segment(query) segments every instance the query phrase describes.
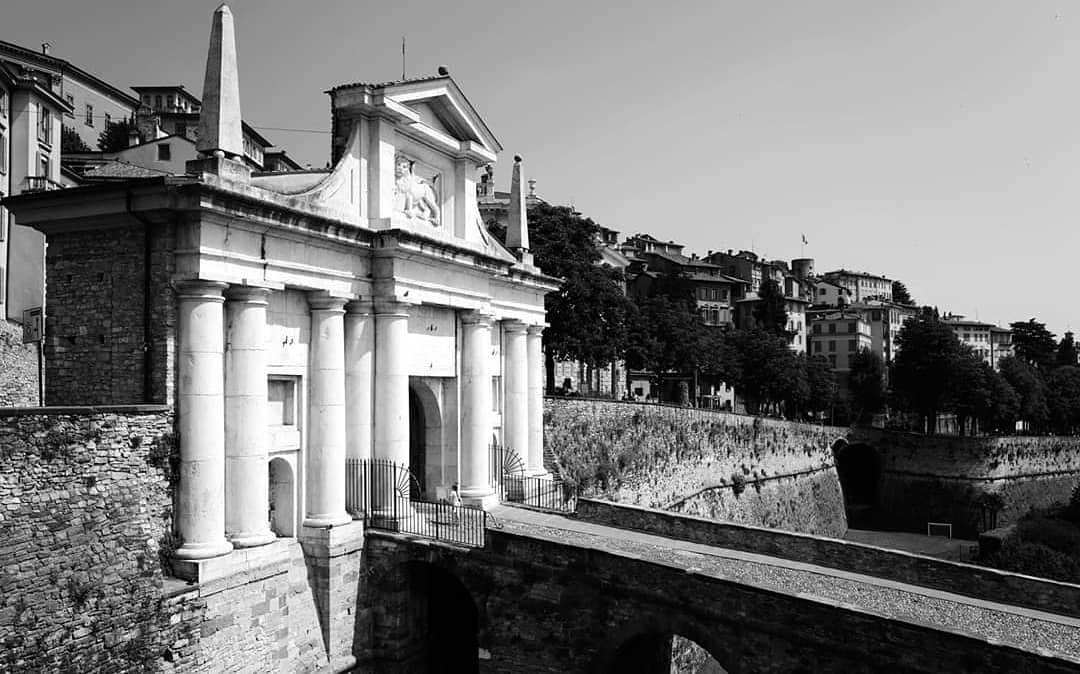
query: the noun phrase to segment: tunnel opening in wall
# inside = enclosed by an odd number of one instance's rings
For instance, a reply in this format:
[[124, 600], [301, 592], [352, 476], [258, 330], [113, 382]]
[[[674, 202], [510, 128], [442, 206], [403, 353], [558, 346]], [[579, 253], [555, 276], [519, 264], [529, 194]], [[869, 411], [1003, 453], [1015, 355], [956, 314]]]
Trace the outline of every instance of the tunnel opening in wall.
[[884, 525], [884, 517], [880, 505], [880, 491], [882, 468], [882, 458], [876, 449], [864, 443], [854, 443], [850, 444], [843, 440], [838, 440], [833, 447], [837, 470], [844, 498], [848, 527], [856, 529], [881, 529]]
[[601, 656], [599, 671], [613, 674], [627, 672], [637, 672], [643, 674], [667, 674], [671, 672], [695, 672], [699, 674], [724, 674], [731, 671], [729, 656], [719, 644], [713, 642], [703, 633], [686, 624], [672, 624], [656, 619], [647, 619], [643, 624], [632, 626], [623, 632], [621, 637], [614, 640], [612, 649]]

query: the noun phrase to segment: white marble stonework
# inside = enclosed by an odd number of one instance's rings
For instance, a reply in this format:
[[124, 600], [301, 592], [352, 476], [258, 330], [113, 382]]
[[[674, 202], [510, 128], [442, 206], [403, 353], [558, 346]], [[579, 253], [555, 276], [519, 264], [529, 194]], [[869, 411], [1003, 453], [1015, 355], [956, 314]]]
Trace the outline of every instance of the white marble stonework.
[[[372, 459], [391, 461], [412, 472], [425, 498], [435, 498], [457, 483], [466, 502], [488, 506], [497, 498], [488, 461], [492, 441], [514, 446], [534, 475], [542, 473], [542, 355], [539, 327], [545, 324], [544, 295], [557, 288], [557, 280], [543, 274], [529, 256], [526, 214], [519, 207], [509, 251], [487, 232], [477, 207], [476, 174], [497, 160], [503, 147], [448, 74], [384, 83], [352, 83], [330, 89], [332, 166], [324, 171], [253, 173], [240, 159], [239, 75], [231, 11], [215, 12], [203, 98], [200, 158], [187, 164], [187, 174], [132, 184], [97, 184], [92, 203], [77, 189], [45, 193], [20, 213], [19, 220], [46, 233], [130, 226], [133, 214], [159, 227], [164, 268], [172, 270], [177, 325], [163, 310], [159, 332], [175, 330], [176, 358], [164, 358], [158, 367], [173, 368], [181, 475], [175, 507], [179, 559], [195, 561], [225, 555], [236, 546], [258, 546], [278, 536], [306, 536], [311, 530], [350, 526], [366, 505], [348, 494], [353, 465]], [[513, 189], [521, 190], [521, 161], [517, 161]]]

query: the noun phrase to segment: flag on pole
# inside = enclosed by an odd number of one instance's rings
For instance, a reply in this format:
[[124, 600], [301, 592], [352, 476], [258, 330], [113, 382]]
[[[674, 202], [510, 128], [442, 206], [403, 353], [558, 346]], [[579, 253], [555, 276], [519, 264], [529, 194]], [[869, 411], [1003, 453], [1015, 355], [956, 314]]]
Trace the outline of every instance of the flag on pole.
[[806, 234], [802, 234], [802, 244], [807, 246], [808, 242], [805, 235]]

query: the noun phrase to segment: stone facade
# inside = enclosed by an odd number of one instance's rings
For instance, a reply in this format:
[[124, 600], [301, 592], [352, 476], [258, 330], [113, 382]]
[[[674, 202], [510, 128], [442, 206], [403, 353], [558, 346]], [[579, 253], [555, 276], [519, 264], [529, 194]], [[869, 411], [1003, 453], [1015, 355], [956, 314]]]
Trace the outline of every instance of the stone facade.
[[15, 407], [32, 406], [38, 404], [39, 391], [37, 347], [33, 344], [22, 344], [22, 325], [0, 319], [0, 407], [10, 406]]
[[634, 403], [548, 398], [545, 402], [545, 448], [552, 452], [559, 474], [579, 483], [583, 475], [590, 480], [585, 492], [621, 502], [676, 511], [722, 520], [842, 537], [846, 529], [843, 498], [830, 446], [845, 430], [712, 411]]

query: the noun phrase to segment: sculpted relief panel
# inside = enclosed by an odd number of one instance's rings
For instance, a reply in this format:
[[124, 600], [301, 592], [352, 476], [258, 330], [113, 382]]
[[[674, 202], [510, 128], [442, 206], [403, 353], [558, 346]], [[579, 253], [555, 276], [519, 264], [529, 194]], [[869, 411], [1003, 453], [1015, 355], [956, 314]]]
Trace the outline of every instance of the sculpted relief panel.
[[[431, 170], [425, 171], [425, 167], [415, 160], [399, 152], [395, 157], [394, 214], [410, 221], [423, 222], [435, 227], [441, 227], [441, 214], [439, 188], [439, 174]], [[422, 177], [419, 173], [425, 173], [427, 177]]]

